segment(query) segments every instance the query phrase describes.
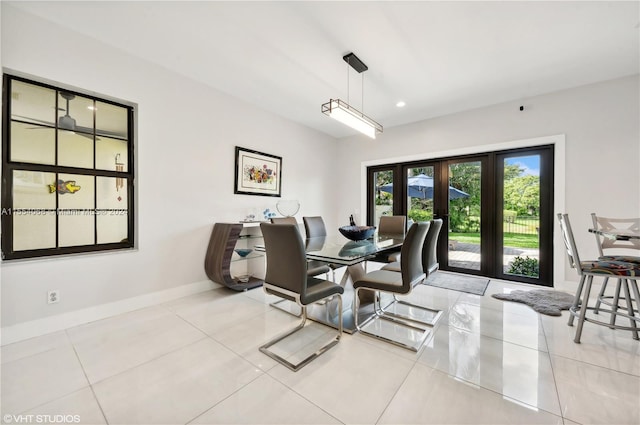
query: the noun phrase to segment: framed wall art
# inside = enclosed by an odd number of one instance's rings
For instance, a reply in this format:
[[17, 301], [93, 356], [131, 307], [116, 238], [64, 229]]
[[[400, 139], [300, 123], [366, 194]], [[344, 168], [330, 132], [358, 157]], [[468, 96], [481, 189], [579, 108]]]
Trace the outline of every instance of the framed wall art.
[[235, 151], [235, 177], [234, 194], [240, 194], [281, 197], [281, 174], [282, 158], [277, 156], [248, 149], [236, 146]]

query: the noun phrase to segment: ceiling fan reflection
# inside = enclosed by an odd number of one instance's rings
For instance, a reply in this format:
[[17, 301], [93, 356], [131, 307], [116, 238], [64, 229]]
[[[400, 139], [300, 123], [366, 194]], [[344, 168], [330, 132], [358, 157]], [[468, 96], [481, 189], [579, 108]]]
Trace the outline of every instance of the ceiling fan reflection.
[[74, 99], [76, 95], [66, 92], [61, 92], [60, 95], [62, 97], [66, 100], [66, 106], [65, 115], [59, 118], [58, 123], [58, 127], [65, 130], [74, 131], [76, 130], [76, 120], [69, 115], [69, 109], [70, 111], [69, 104], [70, 100]]
[[[64, 111], [65, 115], [58, 117], [58, 129], [70, 131], [77, 135], [91, 139], [93, 139], [94, 128], [88, 127], [78, 126], [75, 119], [70, 114], [70, 101], [77, 97], [73, 93], [61, 91], [60, 96], [66, 101], [66, 108], [58, 107], [58, 111]], [[48, 127], [31, 127], [27, 129], [40, 129], [51, 128], [52, 123], [47, 121], [20, 115], [13, 115], [19, 118], [23, 118], [32, 122], [46, 125]], [[119, 132], [112, 132], [104, 130], [100, 130], [101, 134], [108, 137], [123, 137]], [[101, 139], [96, 134], [96, 141]]]
[[[57, 110], [66, 112], [64, 116], [59, 117], [58, 122], [58, 129], [70, 131], [80, 136], [88, 138], [93, 140], [93, 129], [87, 127], [77, 126], [75, 118], [71, 117], [69, 112], [70, 110], [70, 106], [69, 102], [76, 97], [74, 94], [67, 92], [60, 92], [60, 96], [66, 100], [66, 108], [58, 107]], [[17, 117], [26, 119], [30, 121], [50, 126], [52, 124], [47, 121], [20, 115], [14, 115]], [[32, 130], [45, 129], [51, 127], [30, 127], [26, 129]], [[97, 136], [95, 140], [100, 140]]]

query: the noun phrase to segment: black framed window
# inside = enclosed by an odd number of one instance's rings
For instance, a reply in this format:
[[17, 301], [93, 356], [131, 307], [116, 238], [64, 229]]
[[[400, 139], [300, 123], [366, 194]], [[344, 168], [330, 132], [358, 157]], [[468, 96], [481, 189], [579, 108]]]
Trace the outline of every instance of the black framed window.
[[129, 248], [134, 247], [134, 209], [133, 106], [4, 73], [3, 79], [2, 196], [2, 256], [6, 260]]

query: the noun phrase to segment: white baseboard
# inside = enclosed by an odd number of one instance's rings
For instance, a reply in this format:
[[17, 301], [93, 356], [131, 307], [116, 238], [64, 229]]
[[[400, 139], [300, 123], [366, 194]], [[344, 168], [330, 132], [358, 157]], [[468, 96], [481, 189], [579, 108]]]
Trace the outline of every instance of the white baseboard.
[[1, 340], [0, 345], [5, 345], [69, 328], [124, 313], [159, 304], [190, 295], [221, 287], [221, 285], [208, 280], [193, 283], [173, 288], [96, 306], [31, 321], [21, 323], [1, 328]]

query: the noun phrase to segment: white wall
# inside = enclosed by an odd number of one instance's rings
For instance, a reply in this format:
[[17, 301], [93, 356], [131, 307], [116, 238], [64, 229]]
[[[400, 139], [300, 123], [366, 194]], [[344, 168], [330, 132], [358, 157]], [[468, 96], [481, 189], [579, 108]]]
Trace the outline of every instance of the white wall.
[[[241, 220], [251, 209], [275, 208], [278, 198], [233, 194], [234, 176], [234, 149], [235, 145], [283, 156], [282, 199], [299, 199], [302, 207], [298, 215], [323, 215], [329, 226], [337, 226], [334, 192], [338, 179], [328, 166], [337, 153], [335, 139], [256, 108], [208, 87], [36, 17], [24, 13], [4, 3], [2, 7], [1, 64], [6, 68], [138, 104], [136, 145], [137, 207], [137, 250], [19, 262], [3, 262], [2, 267], [2, 328], [57, 315], [207, 280], [203, 266], [205, 252], [213, 222]], [[61, 302], [47, 306], [46, 295], [49, 289], [60, 289]]]
[[[367, 165], [389, 163], [401, 160], [431, 158], [521, 145], [517, 141], [555, 135], [565, 135], [565, 157], [559, 157], [556, 169], [563, 169], [565, 184], [555, 206], [557, 212], [569, 213], [578, 246], [584, 259], [595, 258], [597, 253], [594, 237], [586, 231], [591, 224], [590, 212], [595, 212], [602, 216], [635, 217], [640, 216], [640, 112], [640, 83], [637, 75], [545, 95], [454, 114], [399, 127], [388, 129], [374, 141], [355, 138], [341, 140], [338, 149], [339, 166], [343, 183], [339, 205], [341, 216], [357, 210], [364, 216], [363, 189], [366, 185], [364, 169]], [[561, 240], [557, 236], [559, 229], [556, 224], [555, 248], [559, 272], [553, 275], [572, 281], [577, 280], [576, 272], [566, 267]], [[519, 112], [520, 104], [526, 108]]]

